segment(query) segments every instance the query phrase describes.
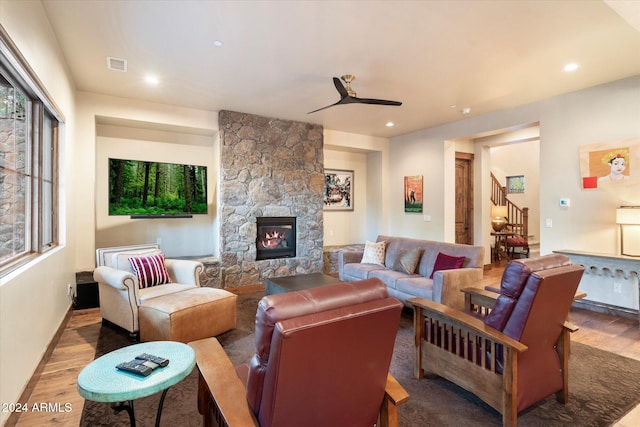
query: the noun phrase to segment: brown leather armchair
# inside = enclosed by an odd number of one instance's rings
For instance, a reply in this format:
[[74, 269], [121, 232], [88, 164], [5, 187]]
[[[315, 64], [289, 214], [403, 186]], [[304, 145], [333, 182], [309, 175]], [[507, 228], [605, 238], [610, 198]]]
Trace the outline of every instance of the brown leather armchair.
[[388, 296], [386, 286], [376, 278], [361, 281], [322, 286], [303, 291], [266, 296], [261, 299], [257, 310], [255, 338], [256, 352], [248, 364], [234, 368], [215, 338], [190, 343], [195, 350], [200, 377], [198, 405], [206, 426], [216, 425], [245, 427], [250, 425], [266, 427], [275, 426], [374, 426], [380, 417], [380, 426], [397, 426], [397, 406], [410, 397], [388, 372], [403, 304]]
[[565, 322], [584, 270], [582, 266], [572, 265], [566, 256], [555, 254], [537, 258], [511, 261], [504, 269], [499, 294], [479, 289], [466, 289], [465, 302], [469, 313], [458, 311], [424, 299], [413, 299], [416, 352], [414, 372], [417, 378], [422, 378], [427, 371], [447, 379], [473, 393], [502, 414], [504, 426], [517, 425], [518, 412], [555, 393], [558, 401], [564, 404], [568, 399], [568, 378], [569, 332], [577, 329]]

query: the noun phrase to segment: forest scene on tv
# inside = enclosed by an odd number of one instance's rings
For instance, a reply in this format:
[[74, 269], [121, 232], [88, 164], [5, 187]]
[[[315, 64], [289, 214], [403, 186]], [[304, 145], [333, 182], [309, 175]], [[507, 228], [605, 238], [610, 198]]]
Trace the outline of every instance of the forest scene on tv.
[[162, 215], [207, 214], [207, 168], [203, 166], [117, 159], [109, 158], [109, 215]]

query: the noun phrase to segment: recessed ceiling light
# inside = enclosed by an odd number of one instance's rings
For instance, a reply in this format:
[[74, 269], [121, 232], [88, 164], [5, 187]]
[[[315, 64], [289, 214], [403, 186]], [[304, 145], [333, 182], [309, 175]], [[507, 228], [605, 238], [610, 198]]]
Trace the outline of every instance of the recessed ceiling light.
[[463, 108], [459, 111], [464, 115], [466, 115], [470, 113], [471, 112], [471, 108], [467, 107]]
[[575, 63], [568, 63], [570, 64], [566, 64], [563, 69], [566, 72], [572, 72], [578, 69], [579, 68], [579, 64]]
[[223, 46], [223, 42], [219, 40], [215, 40], [213, 43], [214, 46], [217, 47], [221, 47]]
[[159, 83], [159, 79], [155, 76], [150, 75], [146, 77], [145, 78], [145, 82], [151, 85], [158, 85]]
[[388, 127], [393, 127], [394, 125], [394, 123], [390, 121], [388, 122], [387, 122], [385, 126]]

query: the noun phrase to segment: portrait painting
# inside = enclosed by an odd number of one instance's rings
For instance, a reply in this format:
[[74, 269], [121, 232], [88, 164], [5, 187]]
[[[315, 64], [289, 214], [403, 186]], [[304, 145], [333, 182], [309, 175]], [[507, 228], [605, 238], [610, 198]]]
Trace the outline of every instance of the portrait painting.
[[600, 143], [580, 146], [580, 169], [583, 189], [596, 189], [617, 188], [634, 184], [638, 184], [640, 171], [639, 167], [640, 161], [640, 139], [615, 143]]

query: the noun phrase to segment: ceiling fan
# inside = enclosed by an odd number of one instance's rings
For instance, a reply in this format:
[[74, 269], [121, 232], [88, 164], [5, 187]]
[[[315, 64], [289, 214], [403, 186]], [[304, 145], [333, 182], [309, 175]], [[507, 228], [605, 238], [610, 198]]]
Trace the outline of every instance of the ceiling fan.
[[[357, 103], [382, 105], [397, 106], [402, 105], [402, 102], [377, 99], [367, 98], [358, 98], [356, 92], [350, 87], [350, 83], [355, 79], [354, 75], [347, 74], [338, 79], [337, 77], [333, 77], [334, 84], [341, 97], [339, 101], [335, 103], [307, 113], [308, 114], [323, 110], [330, 107], [343, 104]], [[340, 82], [340, 78], [346, 83], [346, 87]]]

